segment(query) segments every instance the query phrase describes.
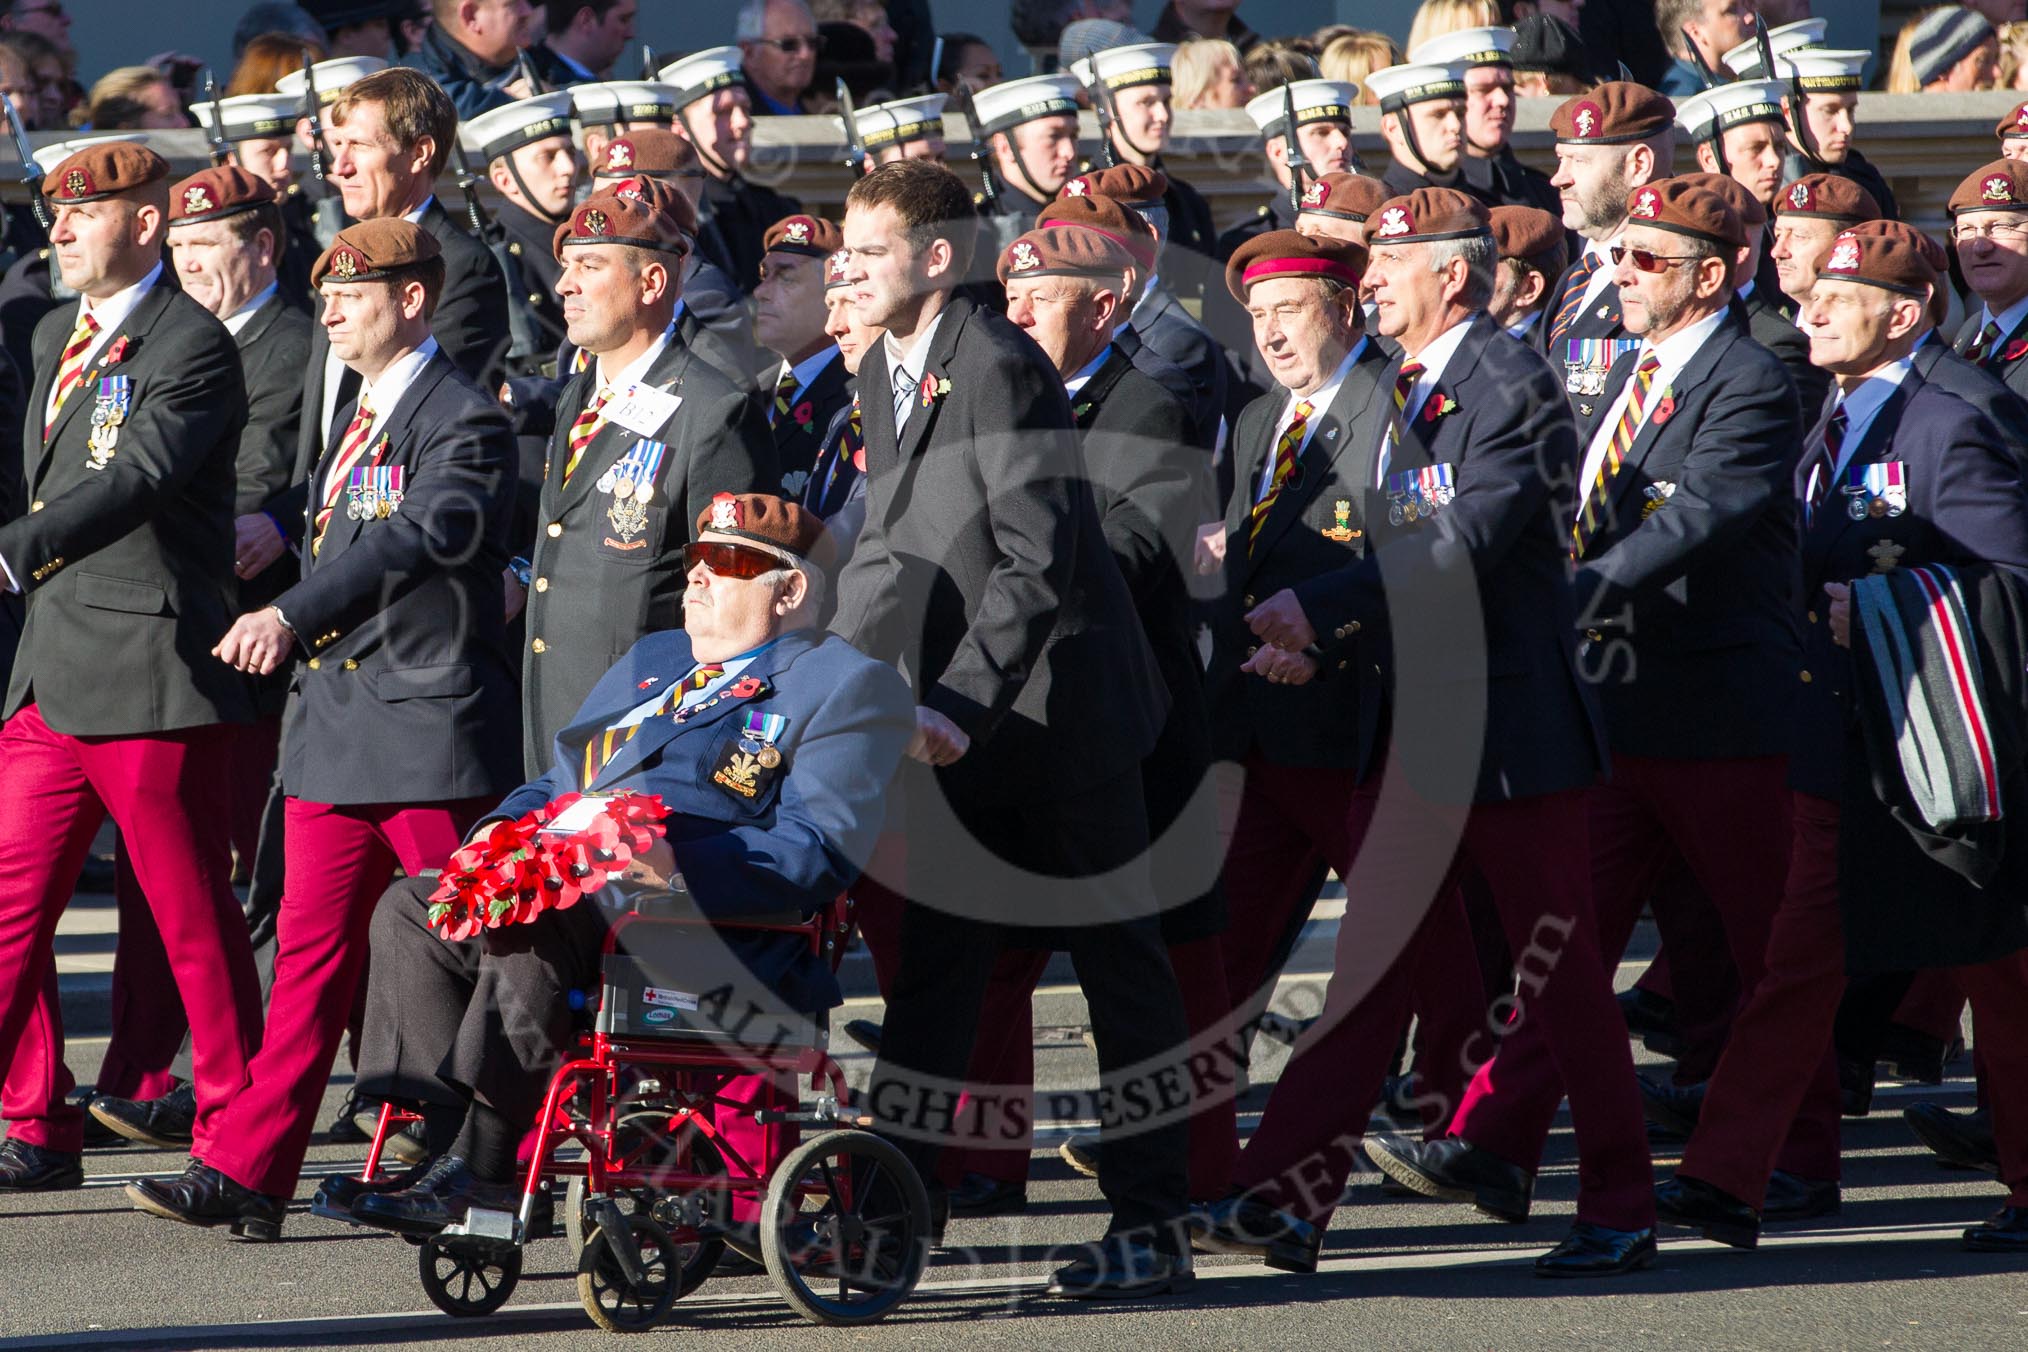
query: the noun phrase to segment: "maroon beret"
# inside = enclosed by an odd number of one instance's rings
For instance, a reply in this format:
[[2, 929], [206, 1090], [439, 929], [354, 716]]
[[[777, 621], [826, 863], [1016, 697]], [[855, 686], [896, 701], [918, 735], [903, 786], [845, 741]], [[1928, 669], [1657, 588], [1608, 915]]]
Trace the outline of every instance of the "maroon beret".
[[1491, 229], [1499, 257], [1520, 260], [1552, 281], [1561, 275], [1568, 262], [1568, 245], [1565, 230], [1559, 218], [1542, 209], [1521, 205], [1495, 206], [1489, 214]]
[[1676, 108], [1668, 98], [1642, 84], [1625, 81], [1607, 82], [1565, 101], [1552, 115], [1550, 125], [1559, 144], [1628, 144], [1649, 139], [1673, 125]]
[[636, 175], [701, 178], [703, 174], [695, 149], [687, 138], [662, 128], [642, 128], [608, 142], [603, 151], [601, 164], [594, 167], [594, 179], [599, 181]]
[[1120, 281], [1133, 262], [1125, 248], [1099, 232], [1073, 226], [1061, 225], [1040, 227], [1017, 238], [1002, 253], [996, 264], [996, 275], [1002, 284], [1019, 277], [1071, 276]]
[[763, 239], [764, 252], [784, 252], [824, 258], [842, 249], [842, 232], [837, 224], [814, 216], [798, 213], [781, 219], [767, 229]]
[[355, 223], [339, 233], [328, 250], [312, 266], [310, 280], [313, 289], [327, 280], [346, 283], [392, 280], [419, 265], [442, 256], [438, 241], [429, 231], [403, 218], [393, 217]]
[[1944, 246], [1928, 233], [1899, 220], [1877, 218], [1852, 225], [1845, 233], [1863, 237], [1875, 235], [1900, 239], [1918, 249], [1939, 277], [1948, 269], [1948, 255]]
[[1368, 245], [1430, 242], [1490, 235], [1489, 211], [1478, 199], [1456, 189], [1430, 187], [1417, 189], [1407, 195], [1394, 197], [1381, 204], [1369, 220]]
[[1995, 136], [2003, 140], [2014, 137], [2028, 137], [2028, 101], [2018, 105], [1995, 125]]
[[1161, 203], [1169, 187], [1166, 175], [1158, 170], [1135, 164], [1120, 164], [1070, 178], [1058, 193], [1058, 197], [1103, 196], [1130, 206], [1154, 205]]
[[696, 227], [695, 210], [681, 191], [657, 178], [635, 177], [617, 181], [592, 193], [554, 233], [552, 250], [559, 260], [564, 247], [609, 244], [628, 245], [683, 256], [689, 254]]
[[193, 224], [233, 216], [276, 201], [276, 194], [267, 182], [234, 164], [205, 168], [172, 186], [168, 225]]
[[2004, 158], [1986, 165], [1963, 180], [1948, 201], [1948, 209], [1952, 216], [1963, 212], [1983, 210], [2028, 211], [2028, 164]]
[[1681, 178], [1668, 178], [1640, 187], [1629, 198], [1627, 225], [1643, 225], [1736, 248], [1745, 246], [1749, 240], [1739, 216], [1726, 199], [1708, 188]]
[[170, 163], [145, 145], [130, 141], [111, 141], [90, 145], [63, 159], [42, 181], [41, 194], [54, 205], [75, 205], [106, 199], [147, 185], [169, 176]]
[[1357, 173], [1336, 172], [1323, 175], [1311, 181], [1301, 196], [1298, 214], [1312, 214], [1358, 222], [1365, 222], [1375, 209], [1392, 194], [1381, 180]]
[[1777, 196], [1775, 210], [1777, 215], [1821, 219], [1850, 223], [1879, 218], [1881, 213], [1878, 203], [1869, 192], [1851, 179], [1830, 173], [1811, 173], [1787, 185]]
[[1234, 297], [1244, 305], [1250, 285], [1275, 277], [1311, 277], [1334, 280], [1356, 288], [1363, 276], [1368, 254], [1362, 246], [1345, 241], [1305, 235], [1293, 230], [1278, 230], [1261, 233], [1244, 242], [1233, 254], [1226, 265], [1226, 285]]
[[1082, 196], [1064, 196], [1045, 206], [1037, 215], [1035, 227], [1068, 226], [1085, 229], [1104, 236], [1125, 249], [1135, 266], [1145, 272], [1154, 267], [1158, 242], [1152, 228], [1140, 213], [1107, 196], [1090, 194]]
[[1820, 267], [1819, 279], [1840, 280], [1864, 283], [1920, 299], [1927, 299], [1938, 275], [1918, 244], [1900, 237], [1877, 233], [1861, 234], [1848, 230], [1838, 235]]
[[1767, 209], [1747, 187], [1729, 174], [1695, 172], [1678, 176], [1683, 182], [1706, 188], [1723, 198], [1734, 210], [1748, 234], [1767, 224]]
[[832, 545], [821, 518], [794, 502], [770, 494], [718, 492], [696, 520], [696, 535], [708, 533], [741, 538], [777, 548], [825, 569], [830, 566]]

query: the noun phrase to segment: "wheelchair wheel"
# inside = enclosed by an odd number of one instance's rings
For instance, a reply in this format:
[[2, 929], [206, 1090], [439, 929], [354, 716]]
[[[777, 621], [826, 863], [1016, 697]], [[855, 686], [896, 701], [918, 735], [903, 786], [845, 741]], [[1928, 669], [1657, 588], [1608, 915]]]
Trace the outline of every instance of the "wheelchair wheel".
[[419, 1243], [419, 1274], [423, 1288], [435, 1307], [455, 1317], [475, 1317], [493, 1313], [509, 1299], [518, 1284], [522, 1266], [522, 1253], [518, 1247], [496, 1246], [484, 1248], [464, 1247], [432, 1237]]
[[837, 1129], [806, 1141], [781, 1162], [771, 1177], [759, 1236], [768, 1273], [785, 1300], [806, 1320], [832, 1326], [867, 1324], [881, 1319], [911, 1293], [923, 1273], [930, 1247], [929, 1203], [925, 1187], [908, 1161], [888, 1142], [865, 1131]]
[[594, 1322], [607, 1332], [638, 1332], [650, 1329], [666, 1317], [680, 1294], [677, 1278], [677, 1246], [666, 1231], [647, 1215], [637, 1212], [624, 1217], [627, 1234], [639, 1258], [639, 1281], [629, 1281], [622, 1262], [603, 1228], [594, 1228], [581, 1251], [578, 1265], [577, 1288], [582, 1304]]
[[[658, 1186], [614, 1191], [613, 1200], [623, 1213], [648, 1215], [670, 1233], [677, 1264], [677, 1297], [691, 1293], [711, 1275], [725, 1250], [722, 1238], [683, 1238], [687, 1231], [722, 1232], [730, 1199], [723, 1182], [727, 1170], [717, 1149], [701, 1132], [687, 1126], [672, 1133], [669, 1111], [635, 1110], [624, 1115], [615, 1123], [613, 1153], [632, 1169], [654, 1177], [664, 1172], [717, 1177], [719, 1184], [682, 1193]], [[581, 1252], [597, 1226], [586, 1217], [589, 1181], [580, 1176], [568, 1180], [563, 1211], [565, 1232], [573, 1247]]]

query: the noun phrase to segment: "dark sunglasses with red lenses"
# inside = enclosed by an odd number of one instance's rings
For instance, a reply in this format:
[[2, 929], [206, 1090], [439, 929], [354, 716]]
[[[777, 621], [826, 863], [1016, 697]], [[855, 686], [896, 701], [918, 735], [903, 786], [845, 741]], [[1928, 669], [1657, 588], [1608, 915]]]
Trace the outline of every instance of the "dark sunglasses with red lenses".
[[740, 544], [712, 541], [686, 543], [683, 550], [683, 560], [686, 573], [701, 563], [714, 575], [746, 580], [791, 566], [782, 558], [759, 549]]
[[1643, 250], [1628, 249], [1622, 246], [1614, 245], [1609, 251], [1611, 261], [1615, 266], [1630, 259], [1637, 271], [1650, 274], [1658, 274], [1677, 263], [1696, 260], [1693, 256], [1675, 256], [1663, 255]]

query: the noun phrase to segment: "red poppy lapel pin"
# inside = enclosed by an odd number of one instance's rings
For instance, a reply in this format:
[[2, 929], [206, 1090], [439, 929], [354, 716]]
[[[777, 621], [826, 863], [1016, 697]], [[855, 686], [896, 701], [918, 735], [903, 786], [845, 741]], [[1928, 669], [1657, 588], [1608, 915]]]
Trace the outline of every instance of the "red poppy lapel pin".
[[2028, 355], [2028, 337], [2011, 342], [2000, 354], [2001, 361], [2011, 363]]
[[1421, 412], [1421, 421], [1428, 423], [1434, 422], [1441, 417], [1456, 411], [1458, 406], [1455, 400], [1439, 390], [1430, 395]]
[[812, 401], [806, 400], [796, 406], [792, 411], [792, 416], [797, 424], [802, 428], [806, 430], [812, 425], [814, 410]]
[[740, 677], [729, 687], [727, 692], [730, 697], [736, 699], [747, 699], [759, 693], [764, 688], [764, 684], [760, 678], [750, 675]]
[[1657, 426], [1663, 425], [1673, 416], [1676, 406], [1671, 389], [1665, 389], [1662, 394], [1651, 415], [1651, 422]]
[[120, 334], [108, 349], [100, 362], [101, 368], [116, 364], [122, 360], [126, 354], [129, 344], [128, 334]]
[[946, 377], [940, 376], [933, 378], [926, 374], [919, 386], [921, 407], [930, 408], [940, 398], [949, 394], [951, 390], [951, 381]]

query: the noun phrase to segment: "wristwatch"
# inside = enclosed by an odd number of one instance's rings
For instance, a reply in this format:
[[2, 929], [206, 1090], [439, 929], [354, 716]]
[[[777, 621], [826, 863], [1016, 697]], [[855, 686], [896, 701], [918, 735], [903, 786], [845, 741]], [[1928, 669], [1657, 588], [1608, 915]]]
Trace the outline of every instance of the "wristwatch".
[[287, 618], [278, 605], [270, 605], [269, 609], [273, 612], [279, 624], [294, 637], [297, 631]]

